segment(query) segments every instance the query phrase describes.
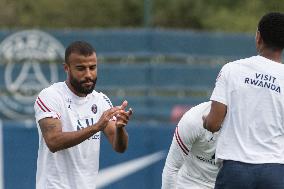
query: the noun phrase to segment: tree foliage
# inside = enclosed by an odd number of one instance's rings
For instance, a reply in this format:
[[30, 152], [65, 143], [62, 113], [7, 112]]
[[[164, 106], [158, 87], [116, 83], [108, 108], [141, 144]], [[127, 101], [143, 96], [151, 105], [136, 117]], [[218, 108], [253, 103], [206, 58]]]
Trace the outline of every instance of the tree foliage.
[[[59, 0], [55, 1], [47, 0], [0, 0], [0, 28], [25, 28], [29, 27], [44, 28], [102, 28], [145, 27], [145, 15], [147, 12], [144, 7], [149, 7], [150, 27], [157, 28], [175, 28], [214, 31], [243, 32], [254, 32], [258, 21], [263, 14], [272, 11], [284, 12], [284, 1], [274, 0], [214, 0]], [[145, 2], [149, 4], [145, 6]]]

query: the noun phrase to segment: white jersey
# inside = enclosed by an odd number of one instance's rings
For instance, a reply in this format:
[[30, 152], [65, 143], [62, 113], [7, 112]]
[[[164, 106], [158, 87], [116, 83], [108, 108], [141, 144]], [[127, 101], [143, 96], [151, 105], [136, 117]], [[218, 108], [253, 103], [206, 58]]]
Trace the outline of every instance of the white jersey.
[[284, 91], [284, 65], [270, 60], [260, 56], [254, 56], [249, 58], [236, 61], [224, 65], [217, 79], [215, 88], [210, 100], [221, 102], [227, 106], [227, 113], [223, 123], [217, 143], [216, 156], [218, 160], [231, 160], [255, 164], [268, 163], [284, 163]]
[[36, 184], [37, 189], [96, 189], [96, 178], [99, 167], [100, 134], [100, 131], [87, 140], [73, 147], [53, 153], [49, 150], [42, 136], [38, 123], [39, 120], [48, 117], [52, 117], [61, 120], [62, 128], [63, 132], [76, 131], [96, 123], [99, 119], [104, 111], [112, 107], [110, 100], [104, 94], [94, 91], [85, 97], [79, 97], [70, 91], [65, 82], [60, 82], [54, 84], [51, 86], [42, 90], [38, 96], [35, 103], [35, 115], [38, 128], [39, 138], [39, 144], [37, 165]]
[[209, 113], [211, 102], [206, 102], [192, 108], [184, 114], [177, 126], [175, 132], [169, 152], [166, 161], [162, 177], [162, 189], [185, 189], [189, 188], [198, 189], [210, 189], [214, 188], [216, 178], [220, 166], [215, 163], [215, 148], [217, 133], [212, 134], [212, 133], [203, 128], [203, 123], [202, 116]]

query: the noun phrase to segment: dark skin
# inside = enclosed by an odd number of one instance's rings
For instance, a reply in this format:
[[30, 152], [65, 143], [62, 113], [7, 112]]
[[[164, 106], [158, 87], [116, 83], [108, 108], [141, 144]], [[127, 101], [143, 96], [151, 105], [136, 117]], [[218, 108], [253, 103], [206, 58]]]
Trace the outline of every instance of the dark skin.
[[[203, 127], [209, 131], [214, 133], [215, 132], [219, 131], [224, 120], [227, 112], [227, 107], [226, 105], [216, 101], [212, 101], [211, 108], [211, 109], [208, 115], [204, 115], [203, 118]], [[255, 39], [256, 43], [256, 48], [258, 52], [258, 54], [268, 59], [272, 60], [276, 62], [281, 63], [281, 61], [282, 49], [271, 49], [266, 45], [261, 36], [259, 30], [258, 32], [257, 30]]]
[[[125, 128], [132, 114], [132, 110], [131, 108], [126, 112], [126, 108], [129, 102], [125, 101], [119, 106], [113, 107], [104, 112], [97, 123], [86, 128], [82, 129], [78, 131], [68, 132], [63, 132], [61, 120], [52, 118], [45, 118], [40, 120], [39, 123], [43, 137], [47, 145], [51, 152], [55, 152], [69, 148], [77, 145], [89, 138], [99, 131], [103, 131], [115, 151], [123, 153], [127, 149], [128, 143], [128, 135]], [[64, 68], [67, 74], [67, 80], [65, 81], [67, 85], [72, 92], [78, 96], [83, 97], [88, 95], [80, 92], [79, 92], [72, 86], [70, 81], [71, 77], [79, 81], [87, 81], [82, 83], [82, 87], [86, 88], [90, 88], [95, 84], [91, 81], [97, 77], [97, 58], [95, 53], [89, 56], [80, 55], [76, 53], [72, 53], [69, 57], [68, 62], [64, 64]], [[112, 120], [113, 116], [116, 116], [116, 121]]]

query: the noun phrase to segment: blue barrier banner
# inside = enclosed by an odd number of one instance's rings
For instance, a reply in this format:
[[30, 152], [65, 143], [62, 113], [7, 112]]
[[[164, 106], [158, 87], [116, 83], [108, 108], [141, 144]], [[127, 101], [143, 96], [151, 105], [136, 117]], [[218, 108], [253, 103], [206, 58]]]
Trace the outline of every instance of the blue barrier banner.
[[[252, 45], [253, 37], [246, 35], [235, 35], [207, 33], [196, 33], [189, 31], [130, 30], [115, 30], [53, 31], [25, 30], [23, 31], [0, 31], [0, 118], [14, 120], [32, 119], [34, 115], [33, 105], [38, 92], [53, 83], [60, 81], [64, 81], [66, 77], [63, 67], [65, 47], [75, 40], [85, 40], [91, 43], [96, 49], [99, 57], [121, 57], [133, 57], [141, 55], [148, 56], [154, 55], [190, 56], [211, 56], [213, 60], [215, 56], [243, 56], [252, 55], [256, 52]], [[159, 64], [145, 62], [141, 64], [129, 64], [120, 62], [116, 64], [112, 63], [99, 64], [98, 85], [96, 89], [100, 89], [115, 101], [132, 93], [136, 98], [130, 99], [131, 103], [137, 104], [137, 119], [142, 120], [149, 120], [170, 121], [171, 112], [175, 105], [182, 105], [191, 106], [201, 102], [207, 100], [215, 81], [220, 65], [207, 63], [203, 65], [181, 64], [174, 62]], [[153, 90], [163, 90], [162, 95], [166, 96], [171, 94], [172, 96], [164, 101], [159, 92]], [[195, 100], [194, 96], [202, 94], [202, 98]], [[189, 99], [187, 93], [194, 93]]]
[[[170, 124], [165, 125], [138, 123], [131, 123], [127, 128], [129, 135], [129, 146], [127, 151], [122, 154], [117, 153], [112, 150], [111, 145], [107, 142], [106, 138], [102, 137], [101, 145], [99, 178], [98, 189], [123, 189], [127, 188], [144, 189], [159, 189], [161, 186], [161, 175], [167, 153], [173, 136], [174, 126]], [[33, 123], [13, 122], [4, 122], [3, 127], [3, 145], [4, 149], [3, 153], [4, 161], [4, 178], [5, 188], [18, 189], [35, 189], [36, 162], [37, 158], [38, 138], [37, 129]]]

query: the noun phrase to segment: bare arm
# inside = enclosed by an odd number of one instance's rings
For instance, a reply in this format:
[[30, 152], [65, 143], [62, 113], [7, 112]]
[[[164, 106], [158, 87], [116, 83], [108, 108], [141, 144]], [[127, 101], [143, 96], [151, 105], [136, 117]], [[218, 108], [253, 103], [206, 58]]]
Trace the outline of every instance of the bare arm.
[[51, 152], [55, 152], [75, 146], [79, 144], [93, 135], [98, 132], [104, 130], [104, 129], [107, 125], [110, 119], [118, 112], [120, 108], [118, 107], [114, 107], [104, 112], [99, 121], [95, 124], [91, 126], [78, 131], [68, 132], [63, 132], [62, 129], [61, 121], [59, 119], [49, 118], [45, 118], [40, 120], [39, 123], [41, 129], [42, 135], [47, 145]]
[[115, 123], [113, 120], [112, 122], [110, 122], [104, 131], [105, 134], [111, 144], [113, 149], [117, 152], [123, 153], [127, 148], [128, 146], [128, 134], [125, 128], [116, 128]]
[[128, 146], [128, 134], [125, 128], [132, 114], [132, 110], [130, 107], [129, 111], [124, 111], [124, 110], [127, 105], [127, 101], [124, 101], [122, 105], [121, 106], [123, 110], [120, 110], [119, 114], [115, 117], [117, 117], [117, 120], [115, 121], [110, 121], [107, 126], [104, 130], [104, 132], [106, 136], [111, 144], [113, 149], [117, 152], [123, 153], [127, 148]]
[[221, 127], [221, 125], [226, 115], [227, 111], [227, 106], [221, 103], [216, 101], [212, 101], [211, 108], [211, 109], [208, 115], [207, 116], [203, 116], [203, 127], [209, 131], [213, 133], [219, 131]]

